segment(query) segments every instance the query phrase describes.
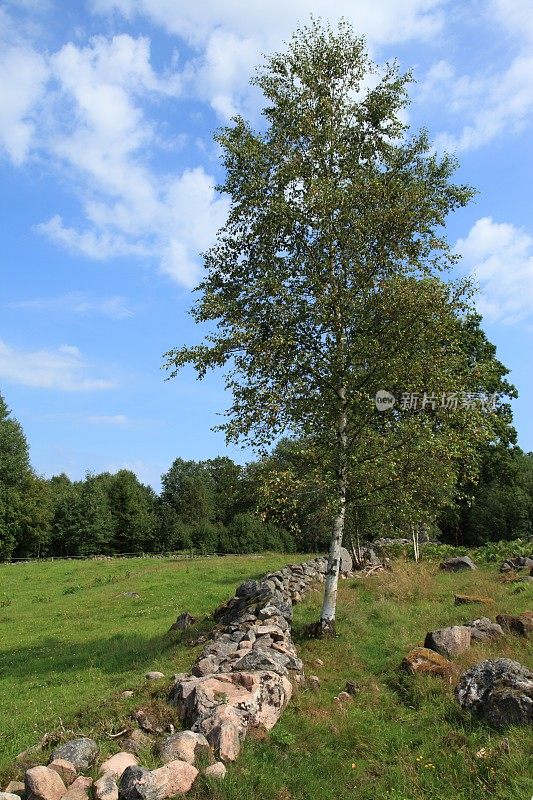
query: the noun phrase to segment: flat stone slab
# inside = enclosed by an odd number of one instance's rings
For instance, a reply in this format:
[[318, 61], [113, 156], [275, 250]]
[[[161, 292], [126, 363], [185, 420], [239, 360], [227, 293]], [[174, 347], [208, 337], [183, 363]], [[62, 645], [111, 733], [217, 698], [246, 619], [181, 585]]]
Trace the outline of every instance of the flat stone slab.
[[449, 676], [453, 668], [451, 662], [438, 653], [431, 649], [424, 647], [416, 647], [409, 652], [403, 660], [401, 665], [404, 670], [414, 674], [430, 674], [445, 678]]
[[455, 605], [478, 604], [486, 605], [490, 605], [494, 604], [494, 600], [491, 598], [481, 596], [473, 595], [467, 595], [459, 594], [454, 597]]

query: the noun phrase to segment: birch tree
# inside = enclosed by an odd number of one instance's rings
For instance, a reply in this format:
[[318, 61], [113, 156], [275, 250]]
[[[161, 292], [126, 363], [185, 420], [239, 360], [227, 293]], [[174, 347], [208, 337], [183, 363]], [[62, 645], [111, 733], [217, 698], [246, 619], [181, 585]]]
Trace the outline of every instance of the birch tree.
[[379, 68], [369, 60], [364, 42], [345, 21], [335, 30], [314, 21], [296, 32], [285, 51], [268, 57], [253, 81], [266, 98], [261, 129], [256, 131], [240, 115], [215, 135], [222, 152], [225, 180], [218, 188], [230, 199], [229, 218], [205, 256], [205, 276], [198, 288], [199, 298], [192, 313], [198, 323], [209, 323], [209, 331], [201, 344], [169, 351], [166, 364], [173, 377], [186, 363], [192, 363], [201, 379], [210, 368], [225, 367], [225, 386], [232, 399], [222, 426], [229, 441], [244, 441], [262, 451], [283, 434], [314, 439], [328, 491], [332, 533], [319, 632], [334, 634], [339, 560], [346, 515], [348, 487], [353, 481], [353, 471], [389, 458], [387, 432], [401, 421], [402, 413], [378, 414], [373, 399], [376, 390], [387, 386], [454, 390], [465, 364], [458, 342], [457, 318], [468, 306], [461, 288], [445, 286], [438, 276], [455, 261], [443, 232], [447, 215], [470, 201], [472, 189], [451, 182], [457, 164], [450, 156], [434, 156], [426, 131], [410, 133], [403, 121], [410, 75], [401, 73], [395, 62]]

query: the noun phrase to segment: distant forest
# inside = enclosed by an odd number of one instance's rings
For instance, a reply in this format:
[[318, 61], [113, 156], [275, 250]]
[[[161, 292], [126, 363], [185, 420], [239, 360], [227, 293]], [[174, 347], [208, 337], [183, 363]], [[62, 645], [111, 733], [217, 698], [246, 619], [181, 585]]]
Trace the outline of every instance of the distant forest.
[[[225, 456], [203, 461], [176, 459], [162, 477], [161, 494], [141, 483], [131, 470], [97, 474], [88, 473], [83, 481], [71, 481], [64, 473], [45, 480], [31, 469], [27, 442], [21, 427], [0, 395], [0, 560], [30, 557], [86, 556], [99, 554], [158, 553], [192, 550], [203, 553], [243, 553], [264, 551], [325, 551], [330, 537], [330, 513], [325, 505], [321, 485], [305, 442], [281, 439], [270, 455], [241, 467]], [[473, 546], [531, 535], [533, 528], [533, 454], [512, 445], [499, 444], [486, 446], [480, 456], [481, 468], [478, 482], [457, 492], [455, 500], [444, 509], [427, 509], [432, 536], [445, 543]], [[380, 536], [408, 536], [403, 513], [401, 520], [395, 520], [394, 509], [380, 507], [378, 500], [353, 512], [348, 523], [348, 534], [356, 529], [361, 539], [370, 540]]]

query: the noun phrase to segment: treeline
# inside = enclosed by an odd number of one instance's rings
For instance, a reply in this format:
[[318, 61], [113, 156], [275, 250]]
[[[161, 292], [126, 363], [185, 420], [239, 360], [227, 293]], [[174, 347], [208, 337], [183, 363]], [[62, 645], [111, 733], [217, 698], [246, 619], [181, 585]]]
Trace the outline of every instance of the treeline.
[[[509, 430], [509, 440], [483, 446], [478, 455], [478, 472], [476, 480], [460, 480], [453, 486], [446, 486], [437, 463], [420, 460], [416, 464], [417, 471], [408, 482], [412, 490], [407, 492], [407, 481], [400, 481], [397, 496], [388, 488], [386, 493], [375, 492], [365, 500], [352, 501], [347, 510], [344, 540], [347, 544], [387, 537], [410, 538], [413, 525], [435, 540], [451, 545], [475, 547], [492, 542], [532, 537], [533, 531], [533, 453], [526, 453], [513, 442], [514, 429]], [[316, 467], [312, 444], [284, 439], [275, 448], [268, 458], [254, 464], [251, 470], [263, 512], [280, 526], [290, 531], [299, 551], [325, 550], [329, 538], [331, 513], [327, 506], [327, 485], [322, 474]], [[360, 486], [349, 485], [348, 495], [350, 499], [357, 495]], [[440, 483], [442, 495], [435, 488]], [[432, 488], [425, 491], [425, 482]]]
[[257, 513], [258, 501], [246, 469], [223, 457], [201, 462], [187, 461], [177, 458], [162, 478], [162, 494], [141, 483], [133, 472], [124, 468], [116, 473], [88, 474], [83, 481], [72, 481], [64, 474], [47, 479], [36, 476], [30, 466], [26, 439], [19, 423], [12, 418], [4, 400], [0, 397], [0, 559], [53, 556], [86, 556], [95, 554], [156, 553], [194, 549], [199, 552], [242, 553], [266, 550], [289, 551], [295, 546], [292, 537], [271, 521], [263, 521]]
[[[279, 442], [270, 456], [242, 467], [225, 456], [199, 462], [177, 458], [162, 478], [161, 494], [141, 483], [133, 472], [123, 469], [116, 473], [88, 474], [83, 481], [72, 481], [64, 474], [47, 479], [37, 476], [31, 468], [26, 440], [20, 424], [13, 418], [0, 395], [0, 559], [53, 556], [86, 556], [95, 554], [158, 553], [193, 549], [197, 552], [240, 553], [265, 551], [324, 551], [329, 539], [331, 513], [325, 500], [326, 490], [322, 475], [317, 471], [310, 443], [285, 439]], [[426, 507], [432, 535], [445, 543], [474, 546], [493, 541], [527, 537], [533, 532], [533, 456], [510, 443], [485, 446], [481, 455], [479, 481], [466, 486], [445, 509]], [[406, 521], [415, 515], [402, 492], [402, 504], [380, 503], [379, 495], [366, 504], [353, 505], [348, 516], [345, 536], [371, 540], [383, 536], [410, 535]], [[438, 480], [438, 475], [428, 472], [428, 481]]]

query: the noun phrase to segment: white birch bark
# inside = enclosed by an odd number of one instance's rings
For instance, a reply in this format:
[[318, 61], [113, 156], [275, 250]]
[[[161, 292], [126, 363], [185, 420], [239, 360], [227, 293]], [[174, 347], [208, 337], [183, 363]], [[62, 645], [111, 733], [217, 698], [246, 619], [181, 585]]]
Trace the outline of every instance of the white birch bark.
[[330, 545], [323, 603], [320, 623], [321, 633], [333, 635], [335, 631], [335, 624], [340, 557], [345, 522], [347, 477], [346, 462], [347, 436], [346, 392], [344, 386], [339, 390], [340, 408], [338, 427], [339, 455], [337, 478], [337, 512], [333, 520], [332, 535]]

